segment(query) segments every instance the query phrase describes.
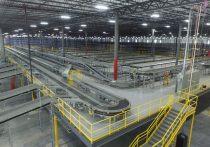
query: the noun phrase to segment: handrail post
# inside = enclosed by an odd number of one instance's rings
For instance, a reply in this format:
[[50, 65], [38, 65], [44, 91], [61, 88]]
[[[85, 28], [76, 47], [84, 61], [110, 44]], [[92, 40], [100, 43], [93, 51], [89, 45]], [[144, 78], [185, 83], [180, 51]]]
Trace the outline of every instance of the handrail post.
[[93, 142], [93, 124], [91, 124], [90, 127], [91, 128], [90, 131], [91, 141], [91, 145]]
[[64, 101], [62, 99], [62, 114], [64, 117]]
[[72, 108], [70, 106], [70, 125], [72, 121], [72, 109], [71, 111]]
[[111, 117], [109, 117], [109, 135], [111, 135]]
[[188, 142], [188, 147], [190, 147], [192, 137], [192, 133], [194, 124], [195, 113], [194, 112], [192, 119], [190, 130], [190, 134]]
[[124, 120], [125, 118], [124, 122], [124, 126], [126, 129], [126, 110], [124, 114]]
[[79, 132], [81, 132], [81, 119], [79, 114]]
[[139, 109], [138, 112], [138, 123], [140, 120], [140, 108], [137, 109]]

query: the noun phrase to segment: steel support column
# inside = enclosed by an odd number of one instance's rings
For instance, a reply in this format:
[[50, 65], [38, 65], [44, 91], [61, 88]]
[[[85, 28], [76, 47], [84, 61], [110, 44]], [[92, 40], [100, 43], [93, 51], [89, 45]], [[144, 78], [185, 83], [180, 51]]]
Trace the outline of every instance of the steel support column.
[[192, 119], [190, 129], [190, 133], [188, 143], [188, 147], [192, 146], [191, 145], [191, 142], [193, 129], [195, 117], [195, 112], [192, 117]]
[[176, 56], [176, 62], [175, 64], [177, 67], [179, 58], [181, 43], [181, 33], [182, 25], [183, 24], [179, 23], [179, 30], [177, 39], [177, 43]]
[[55, 114], [53, 117], [53, 119], [54, 131], [54, 135], [55, 147], [59, 147], [59, 143], [58, 132], [58, 127], [57, 118]]
[[88, 53], [87, 42], [87, 30], [85, 33], [85, 43], [86, 55]]
[[64, 57], [64, 27], [62, 27], [62, 43], [61, 52], [61, 56]]
[[[43, 53], [43, 34], [41, 30], [40, 35], [40, 49], [41, 53]], [[42, 54], [42, 55], [43, 55], [44, 54]]]
[[155, 35], [154, 37], [155, 33], [155, 29], [152, 29], [152, 53], [153, 61], [155, 61], [155, 50], [154, 43], [154, 39]]
[[117, 14], [115, 17], [115, 35], [114, 50], [114, 80], [116, 81], [118, 77], [118, 55], [119, 41], [119, 18]]
[[[30, 71], [31, 83], [33, 83], [32, 67], [31, 60], [31, 51], [30, 40], [29, 29], [28, 27], [26, 33], [27, 31], [27, 37], [28, 51], [29, 61]], [[26, 11], [24, 11], [25, 13], [25, 23], [27, 27], [28, 24], [27, 19], [27, 15], [26, 6], [24, 10]]]
[[10, 90], [11, 90], [15, 89], [16, 85], [16, 76], [13, 76], [10, 80]]
[[2, 32], [2, 30], [0, 27], [0, 55], [1, 55], [0, 59], [4, 61], [5, 59], [5, 53], [4, 44], [4, 40]]

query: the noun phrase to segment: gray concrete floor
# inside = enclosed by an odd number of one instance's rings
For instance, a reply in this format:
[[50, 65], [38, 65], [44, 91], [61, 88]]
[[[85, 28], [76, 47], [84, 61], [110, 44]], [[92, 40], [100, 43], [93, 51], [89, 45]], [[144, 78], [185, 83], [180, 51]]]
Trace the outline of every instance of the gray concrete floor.
[[[193, 130], [192, 140], [191, 143], [191, 147], [210, 147], [210, 141], [209, 143], [210, 135], [210, 116], [207, 111], [207, 110], [201, 113], [197, 115], [196, 114], [195, 120], [195, 124]], [[190, 125], [190, 121], [188, 121], [187, 123], [188, 129]]]

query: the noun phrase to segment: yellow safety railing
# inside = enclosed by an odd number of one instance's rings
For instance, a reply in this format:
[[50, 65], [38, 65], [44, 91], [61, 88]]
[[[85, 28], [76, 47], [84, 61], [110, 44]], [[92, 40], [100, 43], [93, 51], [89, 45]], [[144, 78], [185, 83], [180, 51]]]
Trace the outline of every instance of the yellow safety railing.
[[[185, 121], [190, 115], [194, 114], [196, 109], [197, 105], [198, 96], [196, 96], [192, 94], [189, 95], [188, 93], [180, 93], [178, 97], [178, 103], [182, 105], [183, 105], [183, 107], [180, 111], [178, 115], [168, 129], [160, 141], [153, 145], [152, 147], [159, 146], [169, 146], [177, 134], [179, 130]], [[129, 147], [138, 147], [143, 145], [144, 144], [148, 143], [151, 138], [158, 128], [164, 119], [164, 116], [167, 116], [167, 111], [165, 110], [169, 109], [168, 112], [172, 108], [166, 105], [165, 107], [166, 108], [161, 111], [153, 122], [148, 128], [148, 129], [137, 136], [130, 145]]]
[[208, 80], [204, 80], [206, 81], [202, 81], [198, 84], [194, 84], [196, 85], [191, 86], [191, 88], [186, 88], [182, 90], [178, 93], [179, 95], [179, 96], [183, 94], [185, 94], [185, 97], [189, 97], [186, 95], [189, 95], [189, 90], [190, 92], [190, 93], [196, 95], [203, 92], [204, 91], [210, 88], [210, 81]]
[[164, 119], [167, 115], [169, 111], [170, 111], [172, 107], [171, 106], [174, 102], [174, 97], [171, 97], [168, 102], [162, 109], [150, 125], [147, 130], [136, 136], [136, 137], [129, 146], [130, 147], [139, 147], [140, 145], [140, 143], [147, 142], [148, 142], [151, 137], [154, 133], [159, 127], [162, 123]]
[[[100, 139], [106, 136], [110, 135], [131, 125], [140, 121], [157, 113], [162, 110], [162, 107], [169, 103], [169, 101], [171, 98], [171, 96], [167, 96], [169, 97], [165, 97], [153, 100], [139, 106], [137, 106], [129, 110], [107, 118], [94, 123], [89, 121], [62, 99], [58, 98], [57, 108], [61, 113], [61, 114], [69, 120], [69, 122], [73, 124], [91, 143]], [[173, 102], [171, 101], [170, 101], [171, 104]]]
[[196, 109], [197, 105], [198, 96], [197, 96], [190, 94], [190, 96], [189, 98], [185, 97], [179, 97], [179, 99], [178, 103], [183, 105], [183, 107], [180, 111], [178, 115], [174, 120], [170, 126], [167, 130], [165, 134], [160, 141], [153, 145], [152, 147], [159, 146], [169, 146], [171, 142], [172, 142], [174, 138], [177, 134], [179, 130], [182, 126], [183, 124], [190, 115], [194, 114]]

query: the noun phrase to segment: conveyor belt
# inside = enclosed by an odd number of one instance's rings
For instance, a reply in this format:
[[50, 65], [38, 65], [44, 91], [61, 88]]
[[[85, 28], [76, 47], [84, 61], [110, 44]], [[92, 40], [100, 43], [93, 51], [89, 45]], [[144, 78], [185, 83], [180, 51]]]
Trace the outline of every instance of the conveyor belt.
[[22, 74], [23, 73], [19, 70], [14, 70], [16, 71], [5, 72], [7, 73], [1, 73], [0, 76], [0, 80], [11, 77], [13, 76]]
[[50, 104], [51, 98], [47, 97], [41, 97], [40, 99], [36, 99], [36, 100], [25, 103], [14, 107], [4, 112], [0, 113], [0, 124], [8, 121], [17, 117], [25, 114], [31, 111], [38, 109], [47, 105]]
[[7, 66], [9, 67], [5, 67], [0, 69], [0, 73], [3, 73], [12, 71], [17, 69], [17, 67], [15, 66]]
[[[128, 100], [119, 98], [120, 99], [116, 99], [117, 103], [115, 106], [107, 106], [107, 104], [106, 103], [102, 103], [100, 100], [93, 98], [93, 97], [86, 94], [79, 90], [79, 89], [69, 85], [63, 78], [55, 73], [54, 73], [41, 65], [37, 64], [38, 60], [39, 61], [41, 60], [34, 57], [32, 59], [32, 66], [36, 69], [43, 73], [53, 80], [55, 80], [59, 84], [65, 87], [76, 95], [81, 99], [88, 103], [85, 104], [87, 105], [91, 105], [93, 111], [96, 113], [104, 115], [113, 115], [120, 112], [128, 110], [130, 108], [130, 104]], [[21, 52], [14, 49], [9, 49], [11, 50], [7, 50], [28, 64], [29, 60], [28, 62], [27, 58], [23, 58], [22, 56], [27, 56], [26, 53]]]
[[16, 89], [4, 92], [0, 94], [0, 102], [11, 98], [22, 94], [30, 92], [34, 90], [39, 89], [39, 86], [34, 84], [32, 84], [30, 85], [24, 86]]

